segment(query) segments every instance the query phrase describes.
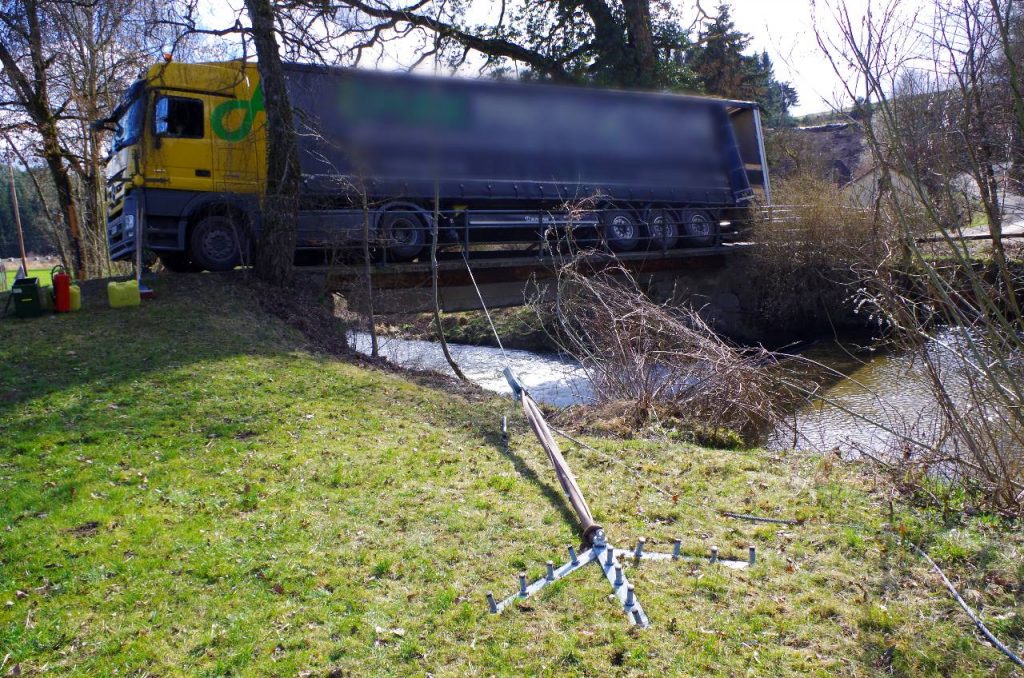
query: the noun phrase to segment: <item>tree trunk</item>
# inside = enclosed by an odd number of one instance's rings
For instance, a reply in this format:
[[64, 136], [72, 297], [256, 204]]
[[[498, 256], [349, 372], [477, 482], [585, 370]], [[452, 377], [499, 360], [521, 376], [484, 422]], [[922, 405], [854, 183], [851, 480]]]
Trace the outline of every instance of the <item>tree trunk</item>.
[[439, 232], [440, 210], [439, 181], [435, 177], [434, 186], [434, 207], [431, 226], [431, 240], [430, 257], [432, 284], [432, 288], [434, 299], [433, 315], [437, 334], [444, 358], [460, 381], [467, 382], [467, 378], [451, 354], [444, 332], [440, 311], [439, 282], [437, 264], [437, 253], [439, 241]]
[[652, 31], [650, 8], [649, 0], [623, 0], [623, 6], [628, 37], [628, 43], [632, 50], [632, 55], [635, 65], [635, 79], [634, 86], [649, 87], [654, 86], [657, 82], [657, 62]]
[[25, 21], [24, 38], [27, 44], [31, 72], [23, 71], [15, 55], [16, 51], [0, 38], [0, 59], [13, 90], [24, 107], [42, 141], [42, 155], [46, 162], [55, 186], [65, 228], [71, 244], [71, 261], [66, 262], [79, 277], [85, 277], [88, 272], [84, 267], [78, 213], [64, 156], [59, 139], [58, 122], [49, 102], [49, 62], [44, 53], [44, 44], [38, 4], [35, 0], [26, 0], [20, 9], [24, 11]]
[[105, 183], [99, 136], [95, 131], [86, 131], [89, 140], [86, 173], [82, 178], [86, 188], [88, 215], [87, 219], [88, 229], [92, 236], [90, 246], [90, 254], [95, 260], [96, 275], [101, 276], [109, 274], [110, 263], [107, 239], [106, 219], [107, 213]]
[[91, 273], [85, 262], [78, 211], [68, 170], [64, 162], [64, 156], [60, 149], [56, 121], [52, 118], [37, 126], [43, 140], [43, 155], [55, 187], [58, 203], [71, 247], [71, 262], [65, 262], [75, 273], [76, 277], [83, 279], [88, 277]]
[[[16, 230], [17, 238], [22, 265], [22, 269], [27, 278], [29, 269], [28, 265], [21, 219], [13, 165], [8, 165], [10, 180], [10, 199]], [[4, 287], [6, 287], [6, 273], [3, 273], [4, 277]]]
[[59, 205], [71, 244], [71, 266], [78, 278], [86, 278], [89, 272], [85, 266], [78, 214], [70, 179], [61, 149], [56, 118], [49, 106], [47, 61], [43, 52], [43, 39], [37, 1], [25, 2], [27, 18], [29, 48], [33, 70], [36, 105], [35, 121], [43, 143], [43, 154], [55, 185]]
[[281, 286], [291, 280], [294, 258], [300, 172], [296, 133], [275, 31], [275, 10], [270, 0], [244, 0], [252, 25], [252, 34], [258, 61], [267, 127], [267, 172], [266, 189], [263, 201], [263, 219], [254, 254], [255, 269], [258, 276], [271, 284]]

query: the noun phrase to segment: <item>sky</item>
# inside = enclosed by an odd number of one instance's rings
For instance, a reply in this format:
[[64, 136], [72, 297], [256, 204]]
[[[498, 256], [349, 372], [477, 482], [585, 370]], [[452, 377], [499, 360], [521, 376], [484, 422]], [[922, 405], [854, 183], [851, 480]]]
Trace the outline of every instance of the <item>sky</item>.
[[[797, 90], [800, 100], [791, 113], [798, 115], [827, 111], [844, 93], [842, 82], [822, 53], [817, 43], [810, 0], [729, 0], [733, 19], [738, 29], [752, 36], [751, 49], [758, 51], [766, 50], [773, 62], [778, 80], [790, 82]], [[851, 16], [863, 16], [869, 4], [869, 0], [846, 0]], [[827, 7], [819, 3], [817, 10], [820, 29], [830, 31], [832, 22]]]
[[[837, 103], [845, 100], [842, 80], [837, 76], [819, 48], [816, 39], [811, 0], [725, 0], [732, 8], [732, 17], [737, 28], [752, 37], [750, 51], [767, 51], [775, 66], [777, 78], [792, 83], [799, 95], [799, 104], [790, 111], [796, 116], [830, 110]], [[230, 23], [234, 15], [231, 6], [241, 5], [238, 0], [211, 0], [207, 12], [209, 24], [214, 26]], [[828, 4], [833, 0], [817, 0], [819, 27], [826, 32], [834, 30]], [[857, 21], [872, 3], [878, 5], [880, 0], [845, 0], [852, 18]], [[682, 7], [682, 16], [693, 16], [693, 0], [677, 0]], [[485, 21], [492, 5], [488, 0], [476, 0], [484, 15], [480, 18]], [[704, 9], [712, 13], [720, 0], [701, 0]], [[908, 7], [922, 6], [931, 0], [903, 0]]]

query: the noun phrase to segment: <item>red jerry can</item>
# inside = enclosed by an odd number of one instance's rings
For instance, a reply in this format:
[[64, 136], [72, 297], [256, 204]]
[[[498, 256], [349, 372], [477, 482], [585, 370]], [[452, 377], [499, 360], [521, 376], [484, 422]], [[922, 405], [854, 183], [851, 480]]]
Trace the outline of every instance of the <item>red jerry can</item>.
[[52, 276], [52, 280], [55, 298], [55, 303], [54, 307], [57, 312], [70, 312], [71, 308], [71, 296], [70, 292], [71, 278], [63, 266], [58, 266], [53, 269]]

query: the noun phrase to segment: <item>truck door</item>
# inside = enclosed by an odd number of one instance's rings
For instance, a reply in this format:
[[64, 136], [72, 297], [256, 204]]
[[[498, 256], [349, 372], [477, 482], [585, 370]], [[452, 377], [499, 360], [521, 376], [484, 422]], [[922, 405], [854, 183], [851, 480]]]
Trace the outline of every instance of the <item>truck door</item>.
[[168, 189], [182, 190], [213, 191], [213, 164], [211, 135], [206, 122], [206, 111], [209, 106], [209, 97], [157, 93], [155, 97], [153, 122], [154, 144], [151, 162], [147, 162], [147, 180], [166, 185]]
[[262, 156], [256, 140], [261, 136], [262, 110], [259, 88], [250, 99], [215, 99], [215, 106], [211, 115], [211, 125], [213, 129], [214, 181], [216, 190], [231, 193], [253, 193], [258, 191]]

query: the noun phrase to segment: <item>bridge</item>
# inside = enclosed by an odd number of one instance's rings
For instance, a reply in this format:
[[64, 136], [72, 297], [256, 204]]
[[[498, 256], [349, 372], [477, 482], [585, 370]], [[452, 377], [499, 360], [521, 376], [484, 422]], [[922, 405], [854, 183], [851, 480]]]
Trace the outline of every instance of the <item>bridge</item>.
[[[708, 247], [692, 247], [661, 251], [653, 250], [613, 253], [596, 251], [576, 258], [597, 270], [615, 265], [627, 269], [657, 301], [686, 299], [696, 307], [706, 309], [705, 317], [728, 333], [737, 329], [741, 305], [739, 297], [730, 287], [735, 276], [725, 275], [730, 259], [749, 247], [749, 243], [726, 243]], [[439, 306], [445, 312], [480, 310], [480, 301], [473, 283], [474, 279], [488, 308], [519, 306], [529, 302], [534, 295], [545, 293], [545, 282], [553, 279], [558, 266], [569, 259], [547, 254], [526, 254], [522, 252], [495, 252], [483, 258], [464, 259], [461, 253], [448, 251], [438, 255], [437, 270]], [[395, 314], [428, 312], [434, 309], [432, 266], [428, 260], [402, 263], [374, 263], [370, 265], [370, 285], [367, 284], [366, 264], [308, 267], [302, 269], [326, 277], [328, 289], [343, 294], [353, 310], [367, 311], [368, 289], [373, 290], [373, 308], [376, 313]]]
[[[483, 222], [463, 219], [461, 233], [449, 229], [448, 237], [439, 239], [436, 265], [439, 309], [446, 312], [481, 310], [474, 279], [488, 308], [520, 306], [550, 291], [559, 265], [581, 259], [595, 271], [617, 266], [628, 270], [649, 297], [657, 303], [684, 303], [696, 309], [718, 333], [739, 341], [779, 346], [800, 338], [840, 330], [863, 331], [865, 324], [842, 285], [826, 286], [819, 290], [795, 290], [785, 301], [785, 316], [766, 314], [764, 309], [778, 306], [781, 281], [756, 260], [757, 243], [743, 241], [743, 228], [700, 236], [674, 231], [659, 234], [657, 218], [643, 223], [642, 234], [631, 251], [615, 252], [596, 230], [596, 220], [555, 214], [534, 215], [529, 229], [486, 212]], [[349, 242], [330, 249], [332, 260], [344, 262], [333, 266], [304, 266], [300, 268], [320, 278], [326, 289], [343, 294], [352, 310], [366, 313], [371, 288], [374, 313], [393, 315], [429, 312], [434, 310], [433, 271], [427, 250], [420, 251], [418, 261], [406, 262], [372, 260], [367, 267], [363, 245]], [[762, 209], [758, 219], [785, 229], [798, 218], [799, 206], [775, 206]], [[572, 227], [581, 223], [585, 227], [573, 232]], [[493, 238], [487, 238], [488, 229], [494, 229]], [[562, 254], [583, 251], [588, 255]], [[800, 238], [799, 229], [791, 237]]]

